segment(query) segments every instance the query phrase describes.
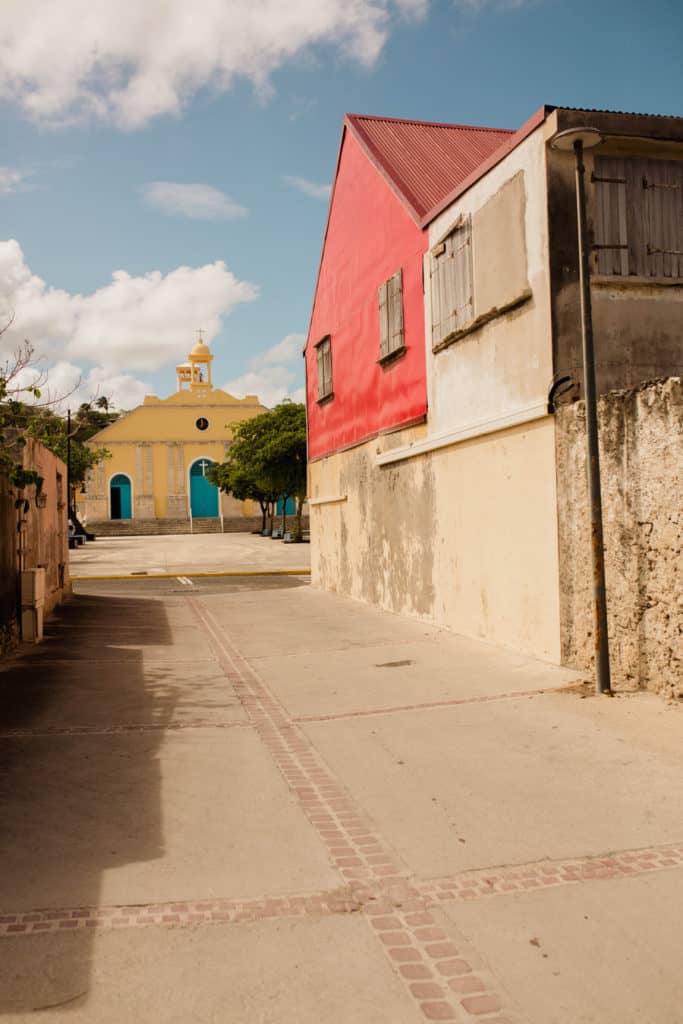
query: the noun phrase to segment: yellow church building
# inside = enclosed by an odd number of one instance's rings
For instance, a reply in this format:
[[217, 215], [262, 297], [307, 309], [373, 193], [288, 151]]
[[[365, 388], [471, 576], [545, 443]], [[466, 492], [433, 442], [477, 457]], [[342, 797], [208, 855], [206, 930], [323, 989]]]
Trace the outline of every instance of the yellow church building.
[[212, 354], [200, 336], [186, 362], [177, 366], [177, 392], [165, 399], [147, 395], [142, 405], [121, 417], [92, 437], [88, 443], [95, 448], [106, 448], [111, 454], [91, 471], [79, 501], [79, 510], [90, 528], [107, 522], [129, 529], [147, 520], [145, 532], [153, 532], [154, 520], [161, 529], [171, 521], [186, 521], [188, 528], [211, 525], [207, 520], [215, 520], [215, 529], [223, 528], [225, 519], [231, 520], [227, 528], [239, 527], [236, 521], [257, 513], [250, 501], [240, 502], [220, 492], [208, 480], [206, 473], [210, 466], [223, 461], [232, 435], [230, 425], [266, 411], [254, 394], [238, 399], [211, 385]]

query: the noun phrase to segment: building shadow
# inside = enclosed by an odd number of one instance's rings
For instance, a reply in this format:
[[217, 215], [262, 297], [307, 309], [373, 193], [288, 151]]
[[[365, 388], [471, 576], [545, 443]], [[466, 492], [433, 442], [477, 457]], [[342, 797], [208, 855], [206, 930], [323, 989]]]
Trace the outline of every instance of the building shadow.
[[[167, 648], [173, 641], [162, 601], [83, 595], [62, 608], [49, 623], [45, 642], [7, 661], [0, 671], [0, 920], [34, 911], [71, 911], [100, 905], [103, 874], [131, 863], [158, 859], [164, 854], [158, 750], [178, 697], [173, 685], [145, 675], [142, 647]], [[28, 1013], [48, 1006], [80, 1007], [90, 988], [93, 930], [82, 927], [68, 931], [60, 925], [40, 935], [31, 931], [0, 938], [0, 1013]], [[125, 875], [118, 875], [114, 888], [116, 904], [126, 903]]]

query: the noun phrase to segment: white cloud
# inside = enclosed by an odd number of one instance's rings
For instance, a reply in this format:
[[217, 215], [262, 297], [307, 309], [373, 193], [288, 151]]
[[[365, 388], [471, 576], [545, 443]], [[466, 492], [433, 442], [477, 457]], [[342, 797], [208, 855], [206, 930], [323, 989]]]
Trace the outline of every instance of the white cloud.
[[225, 192], [206, 184], [191, 184], [158, 181], [145, 184], [143, 188], [144, 199], [151, 205], [169, 214], [175, 214], [194, 219], [232, 219], [245, 216], [249, 211], [234, 201]]
[[18, 191], [23, 191], [27, 189], [26, 180], [27, 174], [15, 168], [11, 168], [6, 166], [0, 166], [0, 195], [5, 195], [14, 193]]
[[257, 292], [255, 285], [238, 280], [221, 261], [199, 267], [179, 267], [164, 275], [159, 270], [135, 277], [122, 270], [114, 272], [111, 282], [88, 295], [74, 294], [50, 286], [30, 271], [17, 240], [0, 241], [0, 327], [14, 315], [14, 322], [0, 338], [0, 357], [15, 350], [24, 339], [29, 339], [38, 357], [49, 370], [51, 397], [62, 395], [82, 378], [78, 393], [85, 401], [98, 392], [113, 397], [119, 407], [129, 408], [137, 404], [150, 388], [133, 374], [156, 370], [184, 359], [199, 324], [208, 342], [221, 330], [223, 319], [236, 305], [255, 299]]
[[[76, 410], [81, 403], [95, 401], [98, 397], [106, 396], [117, 410], [130, 410], [141, 404], [145, 396], [153, 391], [150, 385], [127, 374], [112, 374], [100, 367], [95, 367], [85, 371], [77, 365], [64, 361], [60, 361], [49, 367], [47, 383], [42, 385], [40, 398], [35, 400], [26, 394], [19, 397], [30, 403], [34, 401], [48, 405], [56, 411]], [[18, 376], [18, 384], [27, 385], [33, 381], [39, 381], [44, 375], [39, 368], [33, 371], [28, 370]]]
[[429, 0], [280, 0], [197, 0], [189, 6], [185, 0], [61, 0], [51, 3], [40, 0], [4, 0], [0, 28], [0, 96], [18, 104], [31, 118], [54, 123], [86, 115], [111, 119], [124, 128], [137, 128], [160, 114], [177, 114], [197, 91], [208, 87], [220, 92], [228, 91], [237, 76], [250, 80], [259, 91], [267, 91], [272, 72], [321, 43], [334, 47], [345, 57], [368, 67], [378, 59], [396, 17], [423, 17]]
[[195, 268], [181, 266], [164, 275], [158, 270], [136, 277], [120, 269], [113, 273], [111, 282], [88, 295], [73, 294], [50, 286], [30, 271], [17, 240], [0, 242], [0, 323], [14, 312], [15, 322], [2, 340], [4, 348], [28, 337], [36, 349], [50, 359], [84, 360], [96, 363], [112, 371], [131, 370], [152, 371], [186, 355], [188, 343], [201, 323], [208, 341], [219, 332], [223, 319], [236, 305], [256, 298], [257, 290], [254, 285], [237, 279], [222, 261]]
[[304, 334], [289, 334], [279, 342], [251, 360], [247, 372], [223, 385], [224, 390], [236, 397], [243, 397], [248, 394], [256, 394], [264, 406], [271, 407], [286, 398], [303, 403], [305, 393], [301, 381], [303, 370], [302, 348], [305, 340]]
[[329, 199], [331, 192], [331, 184], [319, 184], [299, 176], [285, 176], [284, 180], [290, 186], [313, 198], [321, 200], [325, 200]]
[[270, 348], [254, 357], [251, 361], [251, 366], [255, 368], [293, 362], [296, 358], [301, 359], [306, 336], [302, 334], [294, 333], [286, 336], [279, 342]]

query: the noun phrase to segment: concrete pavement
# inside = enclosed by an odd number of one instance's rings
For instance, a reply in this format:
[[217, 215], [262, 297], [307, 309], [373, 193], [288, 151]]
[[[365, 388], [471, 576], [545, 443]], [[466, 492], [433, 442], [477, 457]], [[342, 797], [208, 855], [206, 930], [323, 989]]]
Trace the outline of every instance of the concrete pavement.
[[76, 584], [76, 598], [51, 624], [49, 640], [6, 665], [0, 676], [3, 830], [0, 882], [0, 1014], [19, 1023], [40, 1010], [48, 1021], [145, 1021], [313, 1024], [416, 1024], [427, 1019], [525, 1024], [667, 1024], [680, 1019], [683, 873], [683, 724], [681, 709], [644, 694], [597, 699], [577, 675], [314, 590], [295, 577], [244, 580], [195, 578], [184, 584], [153, 580]]
[[83, 545], [70, 552], [70, 572], [73, 579], [85, 577], [104, 577], [108, 575], [161, 574], [181, 575], [193, 572], [245, 572], [283, 570], [308, 570], [310, 566], [310, 546], [306, 544], [290, 544], [248, 533], [225, 534], [117, 537], [103, 537]]

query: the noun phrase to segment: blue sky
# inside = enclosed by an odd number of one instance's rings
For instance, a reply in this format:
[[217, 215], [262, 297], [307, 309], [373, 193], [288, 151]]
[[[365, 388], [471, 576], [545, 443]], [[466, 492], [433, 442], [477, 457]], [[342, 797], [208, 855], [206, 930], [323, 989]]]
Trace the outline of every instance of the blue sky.
[[677, 0], [592, 0], [224, 0], [223, 5], [197, 0], [190, 7], [180, 0], [57, 0], [5, 0], [0, 36], [0, 165], [0, 316], [15, 312], [14, 326], [3, 338], [5, 348], [28, 336], [49, 367], [55, 394], [81, 382], [73, 401], [98, 393], [112, 395], [121, 408], [137, 404], [146, 390], [165, 395], [174, 389], [174, 368], [192, 346], [195, 328], [203, 327], [215, 353], [214, 383], [273, 402], [287, 393], [299, 398], [303, 378], [299, 349], [308, 321], [327, 208], [324, 187], [331, 182], [344, 111], [516, 128], [543, 103], [683, 115], [683, 5]]

